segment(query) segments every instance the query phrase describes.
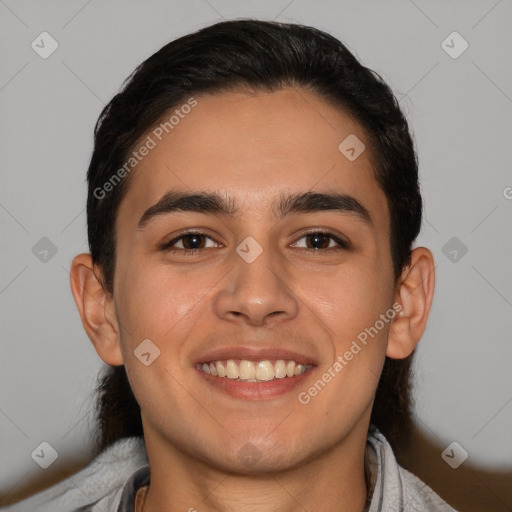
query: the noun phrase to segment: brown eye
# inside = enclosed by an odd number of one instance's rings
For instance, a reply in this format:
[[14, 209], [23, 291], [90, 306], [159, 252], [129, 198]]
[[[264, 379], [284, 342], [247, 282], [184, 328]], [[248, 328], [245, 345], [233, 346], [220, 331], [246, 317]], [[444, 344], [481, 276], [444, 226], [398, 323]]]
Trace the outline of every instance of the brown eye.
[[[205, 249], [220, 246], [215, 240], [203, 233], [185, 233], [162, 245], [161, 250], [172, 252], [195, 253], [203, 249]], [[211, 241], [209, 245], [207, 241]]]
[[306, 239], [308, 248], [319, 249], [324, 249], [329, 247], [330, 237], [323, 233], [315, 233], [306, 235]]
[[[315, 231], [306, 234], [302, 236], [299, 240], [305, 239], [305, 246], [299, 247], [302, 248], [315, 250], [336, 249], [349, 249], [349, 244], [338, 237], [330, 233], [326, 232], [319, 231]], [[293, 246], [297, 246], [297, 242], [296, 244]]]
[[182, 237], [182, 244], [186, 250], [193, 250], [205, 248], [204, 247], [205, 238], [204, 235], [190, 234], [191, 235], [186, 235]]

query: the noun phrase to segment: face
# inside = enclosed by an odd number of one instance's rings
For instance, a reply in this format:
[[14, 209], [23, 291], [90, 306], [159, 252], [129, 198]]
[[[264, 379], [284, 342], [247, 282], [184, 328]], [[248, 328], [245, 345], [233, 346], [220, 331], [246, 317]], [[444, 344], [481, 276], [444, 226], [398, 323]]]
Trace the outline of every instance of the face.
[[[229, 93], [195, 96], [197, 103], [160, 141], [153, 131], [148, 133], [156, 144], [137, 165], [116, 219], [117, 248], [113, 298], [122, 355], [132, 388], [141, 408], [146, 444], [176, 448], [186, 455], [229, 471], [266, 471], [293, 467], [331, 449], [358, 430], [366, 436], [373, 398], [385, 356], [392, 307], [396, 293], [390, 250], [389, 214], [386, 199], [374, 177], [368, 148], [354, 160], [346, 157], [337, 146], [352, 134], [369, 147], [362, 126], [309, 91], [288, 88], [272, 93]], [[142, 363], [134, 353], [144, 352]], [[190, 194], [210, 197], [185, 198]], [[158, 204], [168, 193], [167, 202]]]

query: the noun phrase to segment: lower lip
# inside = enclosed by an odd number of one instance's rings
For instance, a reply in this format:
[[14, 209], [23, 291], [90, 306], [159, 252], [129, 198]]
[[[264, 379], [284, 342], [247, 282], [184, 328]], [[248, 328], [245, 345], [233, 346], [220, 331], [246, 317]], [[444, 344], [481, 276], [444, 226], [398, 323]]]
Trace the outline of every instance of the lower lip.
[[206, 382], [214, 388], [232, 397], [250, 400], [262, 400], [271, 399], [283, 395], [292, 391], [304, 381], [313, 371], [315, 367], [311, 367], [304, 373], [300, 375], [292, 377], [286, 377], [269, 381], [253, 382], [246, 382], [224, 377], [218, 377], [207, 374], [200, 370], [197, 370]]

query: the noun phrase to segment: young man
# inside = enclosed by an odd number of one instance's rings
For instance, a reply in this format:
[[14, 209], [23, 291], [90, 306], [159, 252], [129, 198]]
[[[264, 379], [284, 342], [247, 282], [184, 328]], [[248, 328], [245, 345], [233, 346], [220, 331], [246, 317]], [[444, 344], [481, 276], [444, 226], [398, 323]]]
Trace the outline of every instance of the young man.
[[89, 190], [87, 207], [90, 253], [78, 255], [72, 263], [71, 287], [85, 329], [102, 360], [112, 368], [99, 389], [100, 455], [85, 470], [11, 510], [152, 512], [159, 511], [324, 511], [453, 510], [422, 482], [398, 464], [391, 447], [400, 450], [410, 427], [409, 372], [412, 354], [425, 329], [434, 290], [434, 263], [427, 248], [411, 249], [422, 220], [416, 156], [406, 122], [391, 91], [375, 73], [363, 67], [337, 39], [310, 27], [246, 20], [218, 23], [168, 44], [138, 67], [123, 89], [102, 112], [95, 133], [95, 147], [88, 174]]

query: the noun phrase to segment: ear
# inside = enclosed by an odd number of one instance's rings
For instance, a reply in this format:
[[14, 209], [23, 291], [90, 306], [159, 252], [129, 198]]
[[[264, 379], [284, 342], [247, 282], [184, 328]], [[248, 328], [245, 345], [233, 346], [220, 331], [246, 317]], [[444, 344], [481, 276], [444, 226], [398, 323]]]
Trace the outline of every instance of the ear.
[[90, 254], [85, 253], [76, 256], [73, 260], [70, 275], [70, 282], [72, 293], [78, 309], [85, 330], [101, 359], [108, 364], [116, 366], [123, 364], [120, 342], [119, 329], [113, 298], [105, 289], [101, 280], [101, 273], [97, 274]]
[[419, 341], [425, 330], [434, 294], [435, 278], [435, 266], [432, 254], [428, 249], [421, 247], [413, 250], [411, 254], [411, 262], [403, 271], [399, 280], [395, 300], [401, 307], [400, 311], [394, 318], [390, 328], [386, 355], [390, 358], [397, 359], [403, 359], [410, 355]]

